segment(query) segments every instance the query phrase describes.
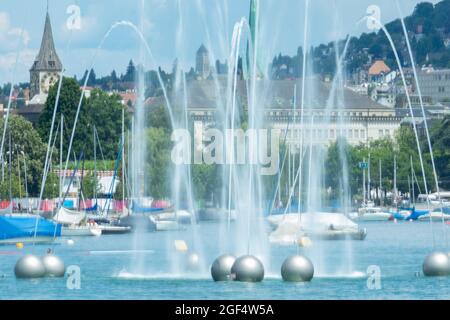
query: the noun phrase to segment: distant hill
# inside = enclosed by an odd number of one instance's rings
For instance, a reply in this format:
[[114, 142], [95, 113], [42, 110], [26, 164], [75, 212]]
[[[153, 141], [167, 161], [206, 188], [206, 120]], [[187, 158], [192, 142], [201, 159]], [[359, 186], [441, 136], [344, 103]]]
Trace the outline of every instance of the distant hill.
[[[405, 18], [405, 22], [415, 59], [418, 65], [430, 64], [437, 68], [450, 68], [450, 0], [444, 0], [434, 5], [426, 1], [418, 4], [411, 15]], [[387, 39], [382, 30], [378, 32], [364, 33], [358, 37], [351, 37], [346, 58], [347, 72], [352, 73], [364, 67], [373, 60], [382, 59], [392, 68], [396, 67], [395, 57]], [[341, 39], [340, 41], [324, 44], [308, 49], [312, 54], [314, 71], [322, 75], [333, 74], [336, 68], [335, 54], [336, 46], [341, 53], [346, 40]], [[279, 55], [273, 59], [271, 68], [272, 78], [281, 79], [289, 77], [300, 77], [302, 69], [302, 49], [300, 46], [296, 56], [292, 57]], [[403, 66], [410, 66], [409, 58], [400, 19], [398, 19], [386, 24], [387, 29], [391, 35], [397, 47]]]

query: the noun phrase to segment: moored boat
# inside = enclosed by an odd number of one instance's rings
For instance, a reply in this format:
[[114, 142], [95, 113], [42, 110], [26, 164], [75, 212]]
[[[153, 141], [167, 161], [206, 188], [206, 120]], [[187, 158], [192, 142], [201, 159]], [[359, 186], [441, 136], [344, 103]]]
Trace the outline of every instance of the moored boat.
[[13, 244], [18, 242], [29, 243], [29, 242], [36, 243], [46, 243], [53, 242], [55, 238], [61, 236], [61, 225], [37, 216], [29, 214], [12, 214], [8, 215], [0, 215], [0, 244]]

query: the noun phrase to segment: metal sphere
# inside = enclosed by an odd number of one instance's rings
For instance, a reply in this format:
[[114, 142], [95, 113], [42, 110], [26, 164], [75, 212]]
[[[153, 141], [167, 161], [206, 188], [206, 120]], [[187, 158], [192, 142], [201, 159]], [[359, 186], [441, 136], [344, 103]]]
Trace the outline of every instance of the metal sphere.
[[440, 252], [433, 252], [426, 257], [423, 264], [423, 272], [425, 276], [446, 276], [450, 275], [450, 259], [448, 254]]
[[46, 271], [43, 262], [37, 257], [33, 255], [25, 255], [17, 261], [14, 270], [16, 278], [40, 278], [45, 276]]
[[64, 277], [65, 273], [65, 265], [63, 261], [58, 257], [52, 254], [48, 254], [42, 258], [42, 262], [44, 265], [46, 272], [45, 276], [54, 277]]
[[299, 255], [295, 255], [287, 258], [284, 262], [281, 268], [281, 274], [284, 281], [293, 282], [307, 282], [312, 280], [314, 273], [314, 267], [311, 261], [306, 257]]
[[234, 263], [236, 259], [236, 257], [232, 255], [225, 254], [217, 258], [214, 262], [211, 267], [211, 274], [214, 281], [227, 281], [231, 279], [231, 270]]
[[257, 258], [253, 256], [247, 255], [246, 256], [242, 256], [236, 259], [231, 269], [231, 274], [234, 280], [244, 282], [261, 282], [264, 278], [264, 267], [261, 261]]

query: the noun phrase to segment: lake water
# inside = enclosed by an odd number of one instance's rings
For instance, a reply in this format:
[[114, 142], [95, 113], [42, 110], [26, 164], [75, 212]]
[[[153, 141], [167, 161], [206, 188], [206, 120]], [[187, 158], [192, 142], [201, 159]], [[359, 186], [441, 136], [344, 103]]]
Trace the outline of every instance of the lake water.
[[[313, 254], [309, 255], [318, 269], [311, 283], [286, 283], [282, 281], [279, 270], [284, 258], [296, 252], [297, 248], [272, 246], [270, 252], [271, 266], [266, 266], [266, 276], [263, 282], [254, 284], [234, 282], [215, 283], [211, 279], [208, 267], [220, 253], [217, 248], [218, 224], [209, 223], [197, 226], [197, 234], [204, 245], [205, 268], [202, 273], [180, 275], [173, 271], [180, 263], [171, 263], [179, 254], [173, 248], [173, 240], [187, 238], [191, 235], [190, 229], [176, 234], [169, 232], [147, 233], [139, 240], [134, 234], [94, 237], [74, 238], [75, 244], [69, 247], [66, 239], [59, 239], [54, 247], [56, 254], [63, 258], [67, 265], [79, 265], [81, 272], [81, 288], [73, 290], [67, 289], [66, 278], [55, 279], [21, 280], [16, 279], [13, 272], [15, 263], [22, 253], [44, 254], [48, 246], [26, 247], [20, 251], [13, 246], [0, 246], [0, 299], [211, 299], [396, 299], [450, 299], [450, 277], [438, 278], [427, 278], [422, 275], [421, 266], [425, 256], [432, 250], [432, 235], [429, 223], [423, 222], [372, 222], [359, 225], [368, 229], [368, 235], [365, 241], [341, 241], [313, 242], [313, 247], [320, 247], [321, 255]], [[367, 268], [372, 265], [379, 266], [381, 273], [381, 288], [377, 290], [369, 289], [367, 282]], [[434, 226], [436, 243], [445, 250], [443, 226], [437, 222]], [[138, 240], [141, 260], [128, 251], [135, 248]], [[130, 272], [137, 264], [141, 264], [140, 273]]]

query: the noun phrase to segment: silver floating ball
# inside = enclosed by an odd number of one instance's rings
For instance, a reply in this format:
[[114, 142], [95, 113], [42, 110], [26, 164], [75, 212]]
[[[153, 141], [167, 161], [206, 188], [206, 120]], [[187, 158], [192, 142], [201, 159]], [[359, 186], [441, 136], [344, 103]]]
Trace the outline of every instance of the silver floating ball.
[[433, 252], [426, 257], [423, 266], [423, 272], [425, 276], [446, 276], [450, 275], [450, 259], [448, 254], [440, 252]]
[[312, 280], [314, 273], [314, 267], [311, 261], [306, 257], [299, 255], [295, 255], [287, 258], [284, 262], [281, 268], [281, 274], [284, 281], [293, 282], [307, 282]]
[[18, 260], [15, 266], [14, 272], [17, 278], [39, 278], [44, 277], [46, 272], [45, 267], [42, 261], [37, 257], [33, 255], [25, 255]]
[[52, 254], [47, 254], [46, 256], [42, 257], [42, 262], [44, 265], [46, 272], [46, 276], [51, 277], [64, 277], [65, 271], [65, 265], [63, 261], [58, 257]]
[[214, 281], [227, 281], [231, 279], [231, 270], [234, 263], [236, 259], [235, 257], [231, 255], [226, 254], [217, 258], [214, 262], [211, 267], [211, 274]]
[[248, 255], [242, 256], [237, 259], [234, 263], [231, 269], [231, 275], [234, 280], [244, 282], [261, 282], [264, 278], [264, 267], [261, 261], [257, 258], [253, 256]]
[[200, 258], [198, 254], [196, 253], [189, 253], [186, 258], [186, 267], [188, 271], [198, 271], [200, 267]]

